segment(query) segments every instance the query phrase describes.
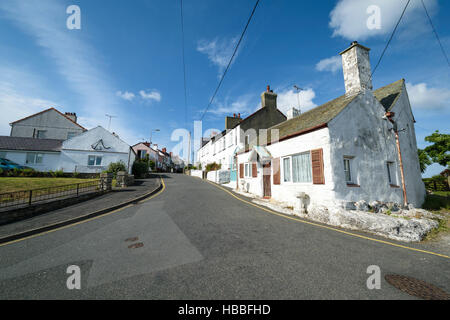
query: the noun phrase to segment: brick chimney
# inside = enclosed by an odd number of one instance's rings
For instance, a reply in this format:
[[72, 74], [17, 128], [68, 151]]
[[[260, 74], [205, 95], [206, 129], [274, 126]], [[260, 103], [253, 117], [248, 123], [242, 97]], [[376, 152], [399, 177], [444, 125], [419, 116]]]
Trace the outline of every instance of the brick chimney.
[[74, 113], [66, 112], [65, 115], [67, 117], [73, 121], [73, 122], [77, 123], [77, 117], [76, 113]]
[[267, 91], [262, 94], [261, 96], [262, 104], [262, 108], [277, 108], [277, 94], [273, 93], [273, 90], [270, 89], [270, 86], [267, 86]]
[[225, 129], [227, 130], [232, 129], [241, 122], [242, 118], [241, 120], [240, 114], [238, 115], [234, 114], [233, 117], [226, 117], [225, 120]]
[[356, 94], [362, 91], [373, 89], [370, 59], [369, 55], [370, 49], [361, 45], [357, 41], [351, 42], [351, 46], [339, 54], [342, 56], [344, 78], [345, 84], [346, 94], [351, 95]]

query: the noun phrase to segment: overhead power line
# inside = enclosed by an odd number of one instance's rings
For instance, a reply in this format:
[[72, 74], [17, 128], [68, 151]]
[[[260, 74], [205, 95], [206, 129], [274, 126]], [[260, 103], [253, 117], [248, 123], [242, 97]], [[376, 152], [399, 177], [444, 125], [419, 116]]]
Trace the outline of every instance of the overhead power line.
[[201, 118], [202, 121], [213, 102], [220, 88], [229, 69], [234, 59], [239, 47], [248, 28], [251, 22], [260, 0], [257, 0], [249, 18], [245, 27], [236, 46], [228, 64], [215, 91], [210, 101]]
[[434, 33], [439, 44], [442, 52], [446, 60], [449, 67], [450, 67], [450, 63], [447, 55], [444, 49], [437, 32], [433, 24], [432, 20], [430, 16], [423, 0], [421, 1], [424, 9], [429, 21]]
[[392, 40], [399, 25], [411, 0], [408, 0], [408, 1], [405, 7], [404, 8], [402, 13], [391, 35], [380, 57], [372, 73], [372, 77], [373, 76], [381, 62], [384, 55], [388, 47]]

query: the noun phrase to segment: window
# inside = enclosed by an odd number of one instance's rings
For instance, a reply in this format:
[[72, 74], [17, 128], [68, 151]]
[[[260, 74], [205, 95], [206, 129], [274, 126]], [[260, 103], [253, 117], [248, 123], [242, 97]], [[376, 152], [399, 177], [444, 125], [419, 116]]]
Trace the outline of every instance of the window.
[[245, 166], [245, 177], [248, 178], [252, 177], [252, 165], [250, 163], [246, 163]]
[[346, 181], [348, 184], [352, 184], [354, 183], [352, 175], [351, 168], [352, 158], [348, 157], [345, 157], [343, 161], [344, 161], [344, 172]]
[[387, 172], [389, 184], [394, 185], [396, 185], [397, 181], [396, 180], [395, 171], [394, 162], [387, 162], [386, 166], [387, 168]]
[[43, 154], [35, 153], [27, 153], [26, 158], [26, 164], [42, 164], [43, 162]]
[[92, 156], [88, 156], [88, 166], [101, 166], [102, 160], [102, 156], [96, 156], [90, 155]]
[[68, 132], [67, 135], [67, 139], [70, 139], [76, 136], [77, 134], [77, 132]]
[[290, 182], [291, 180], [291, 173], [290, 158], [284, 158], [283, 161], [283, 176], [284, 182]]
[[37, 138], [40, 139], [45, 139], [46, 137], [46, 132], [48, 131], [42, 130], [37, 130]]
[[311, 159], [310, 152], [305, 153], [292, 156], [292, 177], [294, 183], [303, 183], [312, 182], [312, 174]]
[[245, 137], [245, 146], [248, 146], [249, 144], [250, 136], [248, 135], [246, 136]]

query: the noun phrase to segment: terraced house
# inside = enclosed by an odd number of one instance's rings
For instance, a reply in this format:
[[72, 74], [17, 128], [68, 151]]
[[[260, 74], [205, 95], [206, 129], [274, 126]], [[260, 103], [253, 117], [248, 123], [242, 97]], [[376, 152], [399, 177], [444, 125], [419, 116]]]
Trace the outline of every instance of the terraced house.
[[[346, 92], [341, 96], [305, 113], [277, 124], [268, 129], [270, 143], [261, 143], [252, 146], [247, 144], [237, 152], [236, 161], [239, 173], [236, 187], [262, 197], [273, 198], [295, 207], [299, 205], [298, 197], [303, 197], [308, 204], [347, 206], [349, 202], [355, 202], [360, 200], [410, 203], [420, 207], [424, 200], [425, 191], [421, 176], [414, 125], [415, 121], [403, 78], [377, 90], [373, 90], [369, 53], [370, 49], [355, 42], [341, 53], [342, 59]], [[270, 137], [271, 132], [278, 132], [278, 140]]]

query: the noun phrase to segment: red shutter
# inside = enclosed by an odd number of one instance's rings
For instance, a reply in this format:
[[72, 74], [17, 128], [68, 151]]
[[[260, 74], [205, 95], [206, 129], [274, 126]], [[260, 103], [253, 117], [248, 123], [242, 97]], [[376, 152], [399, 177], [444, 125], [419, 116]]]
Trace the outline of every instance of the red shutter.
[[239, 167], [240, 174], [240, 178], [243, 179], [244, 177], [244, 165], [242, 162]]
[[312, 168], [313, 180], [313, 184], [325, 184], [324, 173], [323, 152], [322, 148], [317, 150], [312, 150], [311, 152]]
[[280, 166], [280, 158], [276, 158], [272, 160], [273, 174], [273, 184], [276, 185], [280, 185], [281, 183]]
[[257, 168], [257, 164], [255, 163], [253, 163], [252, 166], [252, 177], [255, 178], [258, 176]]

